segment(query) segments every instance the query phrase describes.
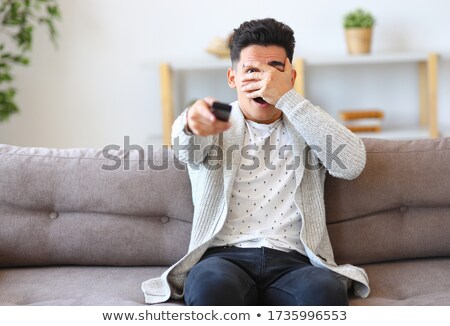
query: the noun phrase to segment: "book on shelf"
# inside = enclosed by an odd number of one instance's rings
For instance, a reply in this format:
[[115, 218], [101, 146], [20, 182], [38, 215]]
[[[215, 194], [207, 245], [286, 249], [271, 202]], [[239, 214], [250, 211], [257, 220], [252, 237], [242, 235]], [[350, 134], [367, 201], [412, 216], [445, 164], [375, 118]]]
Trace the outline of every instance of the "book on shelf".
[[356, 119], [344, 121], [342, 122], [347, 126], [381, 126], [382, 124], [382, 119], [376, 118], [365, 118], [363, 119]]
[[340, 119], [344, 126], [351, 130], [353, 132], [380, 132], [382, 128], [382, 120], [384, 117], [384, 113], [382, 110], [374, 109], [366, 109], [362, 110], [343, 110], [339, 112]]
[[381, 130], [381, 126], [347, 126], [346, 124], [346, 126], [350, 131], [355, 132], [380, 132]]
[[379, 119], [383, 119], [384, 117], [384, 112], [381, 110], [376, 109], [373, 109], [369, 110], [341, 110], [339, 114], [340, 115], [340, 119], [344, 121], [360, 119], [375, 118]]

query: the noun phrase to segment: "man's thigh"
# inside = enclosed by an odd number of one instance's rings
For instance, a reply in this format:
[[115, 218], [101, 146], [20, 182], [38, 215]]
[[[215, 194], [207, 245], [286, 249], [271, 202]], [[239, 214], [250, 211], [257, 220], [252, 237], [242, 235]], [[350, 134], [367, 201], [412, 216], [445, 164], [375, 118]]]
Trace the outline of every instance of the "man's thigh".
[[293, 269], [282, 276], [268, 286], [262, 295], [261, 302], [264, 305], [285, 305], [292, 306], [315, 305], [327, 306], [342, 305], [348, 305], [347, 288], [339, 278], [331, 271], [310, 265], [309, 266]]

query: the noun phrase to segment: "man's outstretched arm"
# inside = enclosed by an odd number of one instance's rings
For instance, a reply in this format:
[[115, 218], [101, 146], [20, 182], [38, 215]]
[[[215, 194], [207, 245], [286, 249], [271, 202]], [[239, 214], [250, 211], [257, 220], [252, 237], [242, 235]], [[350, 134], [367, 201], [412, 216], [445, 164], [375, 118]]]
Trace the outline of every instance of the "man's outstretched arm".
[[231, 125], [227, 122], [220, 121], [213, 115], [210, 108], [215, 99], [208, 97], [204, 99], [196, 101], [191, 107], [186, 109], [174, 122], [172, 128], [172, 145], [176, 156], [183, 162], [193, 164], [200, 164], [204, 159], [207, 153], [206, 149], [213, 144], [213, 136], [227, 130]]

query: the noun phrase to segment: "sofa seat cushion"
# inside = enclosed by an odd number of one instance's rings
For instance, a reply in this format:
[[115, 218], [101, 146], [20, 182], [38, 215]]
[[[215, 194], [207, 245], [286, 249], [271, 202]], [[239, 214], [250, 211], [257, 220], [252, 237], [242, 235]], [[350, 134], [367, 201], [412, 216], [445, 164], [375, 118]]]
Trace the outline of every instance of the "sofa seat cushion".
[[[60, 306], [65, 305], [93, 306], [97, 305], [116, 306], [144, 305], [144, 296], [140, 287], [142, 281], [161, 275], [167, 267], [72, 267], [60, 266], [55, 267], [9, 268], [0, 269], [0, 305], [56, 305]], [[172, 304], [179, 304], [184, 303], [176, 301]]]
[[[9, 268], [0, 269], [0, 305], [104, 305], [125, 306], [144, 305], [144, 298], [140, 288], [141, 282], [150, 278], [159, 276], [167, 267], [84, 267], [60, 266], [56, 267]], [[350, 305], [450, 305], [450, 258], [440, 259], [436, 258], [373, 264], [363, 266], [368, 273], [371, 285], [371, 294], [366, 300], [350, 296]], [[183, 305], [184, 301], [170, 301], [164, 305]]]
[[353, 297], [349, 300], [351, 305], [376, 305], [380, 306], [389, 305], [415, 305], [419, 306], [432, 305], [450, 305], [450, 258], [425, 259], [409, 260], [393, 262], [372, 264], [362, 266], [368, 272], [371, 289], [371, 293], [367, 299], [362, 299]]

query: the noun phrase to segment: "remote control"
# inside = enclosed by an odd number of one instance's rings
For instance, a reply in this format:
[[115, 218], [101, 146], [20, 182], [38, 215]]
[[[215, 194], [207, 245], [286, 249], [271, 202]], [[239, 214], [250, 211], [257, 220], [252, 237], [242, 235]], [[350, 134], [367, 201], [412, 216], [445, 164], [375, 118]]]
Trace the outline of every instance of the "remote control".
[[233, 106], [224, 103], [218, 102], [213, 102], [212, 107], [212, 112], [218, 120], [225, 121], [225, 122], [229, 120], [230, 115], [232, 107]]

